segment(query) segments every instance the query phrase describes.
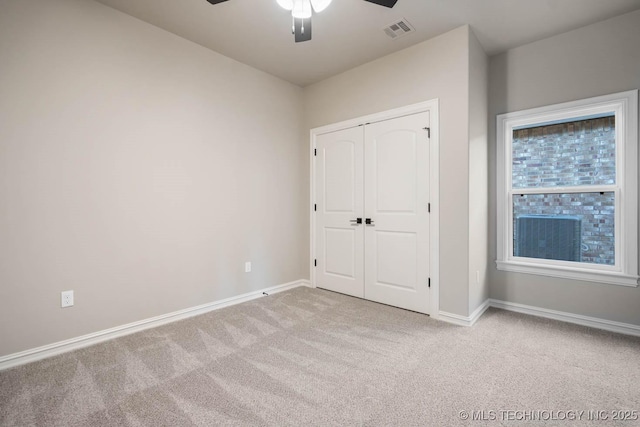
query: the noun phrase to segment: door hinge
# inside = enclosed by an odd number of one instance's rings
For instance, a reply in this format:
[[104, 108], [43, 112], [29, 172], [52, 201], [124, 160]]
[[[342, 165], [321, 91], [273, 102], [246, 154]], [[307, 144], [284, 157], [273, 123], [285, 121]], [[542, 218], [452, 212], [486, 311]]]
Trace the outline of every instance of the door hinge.
[[430, 127], [424, 127], [423, 129], [427, 131], [428, 135], [428, 138], [430, 138]]
[[317, 149], [314, 149], [314, 156], [317, 156]]
[[314, 267], [317, 267], [317, 259], [314, 259]]
[[317, 211], [317, 204], [314, 204], [314, 211]]
[[432, 279], [428, 278], [428, 286], [430, 289], [431, 285], [431, 280]]
[[428, 212], [429, 214], [431, 210], [430, 207], [430, 203], [428, 203]]

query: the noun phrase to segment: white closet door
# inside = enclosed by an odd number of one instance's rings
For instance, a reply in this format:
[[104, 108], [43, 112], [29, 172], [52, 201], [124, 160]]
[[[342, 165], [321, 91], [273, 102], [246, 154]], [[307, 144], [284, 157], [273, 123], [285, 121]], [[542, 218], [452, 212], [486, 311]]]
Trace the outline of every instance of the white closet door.
[[364, 226], [365, 234], [365, 298], [375, 301], [424, 313], [429, 313], [429, 291], [428, 287], [429, 269], [429, 148], [428, 133], [424, 128], [429, 126], [429, 112], [412, 115], [375, 123], [365, 126], [365, 160], [364, 164], [365, 182], [364, 210], [365, 218], [371, 219], [372, 224]]
[[363, 217], [363, 131], [362, 126], [320, 135], [316, 139], [316, 169], [315, 186], [317, 210], [316, 215], [316, 286], [326, 289], [362, 298], [364, 297], [364, 263], [363, 258], [364, 228], [362, 224], [357, 224], [355, 219]]

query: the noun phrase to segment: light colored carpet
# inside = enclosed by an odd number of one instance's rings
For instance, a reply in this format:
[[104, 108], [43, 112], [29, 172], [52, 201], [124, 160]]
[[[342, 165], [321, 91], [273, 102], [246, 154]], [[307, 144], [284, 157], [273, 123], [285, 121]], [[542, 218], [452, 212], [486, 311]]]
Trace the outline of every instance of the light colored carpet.
[[[286, 426], [331, 425], [401, 426], [564, 425], [639, 426], [640, 421], [600, 421], [573, 420], [521, 421], [526, 416], [562, 418], [574, 411], [640, 410], [640, 339], [498, 310], [489, 310], [473, 328], [458, 327], [435, 321], [426, 316], [317, 289], [299, 288], [16, 368], [0, 372], [0, 425], [5, 426], [66, 426], [85, 425], [160, 426], [267, 425]], [[494, 420], [483, 421], [461, 420], [459, 411], [475, 411], [477, 416]]]

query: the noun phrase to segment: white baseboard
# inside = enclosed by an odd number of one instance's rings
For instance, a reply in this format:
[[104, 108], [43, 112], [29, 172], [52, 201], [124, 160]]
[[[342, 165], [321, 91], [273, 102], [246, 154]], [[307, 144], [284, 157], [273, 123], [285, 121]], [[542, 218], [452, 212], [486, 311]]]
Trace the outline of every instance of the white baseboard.
[[[139, 321], [36, 348], [0, 357], [0, 370], [6, 369], [46, 358], [155, 327], [262, 297], [264, 293], [271, 294], [280, 292], [302, 286], [309, 287], [314, 287], [309, 280], [298, 280], [209, 303]], [[473, 326], [476, 322], [489, 307], [557, 320], [580, 325], [633, 336], [640, 336], [640, 326], [580, 315], [494, 299], [488, 299], [482, 304], [469, 316], [463, 316], [451, 313], [440, 311], [437, 319], [450, 323], [462, 326]]]
[[486, 310], [490, 307], [551, 319], [609, 331], [634, 336], [640, 336], [640, 326], [636, 325], [570, 313], [516, 303], [492, 299], [488, 299], [469, 316], [467, 317], [451, 313], [440, 311], [438, 319], [450, 323], [462, 326], [473, 326]]
[[490, 300], [486, 299], [470, 316], [463, 316], [451, 313], [440, 311], [438, 319], [443, 321], [461, 326], [473, 326], [476, 322], [482, 315], [490, 306]]
[[154, 317], [85, 335], [67, 340], [0, 357], [0, 370], [6, 369], [35, 361], [102, 342], [144, 330], [230, 306], [256, 299], [264, 296], [264, 293], [271, 294], [280, 292], [302, 286], [311, 287], [311, 283], [307, 280], [299, 280], [259, 290], [197, 306]]
[[575, 314], [516, 303], [498, 300], [490, 299], [490, 306], [501, 309], [545, 318], [557, 320], [580, 325], [609, 331], [634, 336], [640, 336], [640, 326], [631, 324]]

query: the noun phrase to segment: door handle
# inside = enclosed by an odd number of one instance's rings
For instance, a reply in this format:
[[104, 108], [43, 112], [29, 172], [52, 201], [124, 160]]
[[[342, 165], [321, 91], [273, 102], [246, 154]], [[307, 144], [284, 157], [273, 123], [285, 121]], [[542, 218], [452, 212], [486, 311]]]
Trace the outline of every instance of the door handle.
[[362, 224], [362, 218], [358, 218], [350, 220], [351, 224], [351, 225], [356, 226], [360, 224]]
[[365, 224], [369, 226], [375, 226], [374, 221], [370, 218], [366, 218], [365, 220]]

